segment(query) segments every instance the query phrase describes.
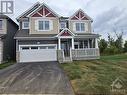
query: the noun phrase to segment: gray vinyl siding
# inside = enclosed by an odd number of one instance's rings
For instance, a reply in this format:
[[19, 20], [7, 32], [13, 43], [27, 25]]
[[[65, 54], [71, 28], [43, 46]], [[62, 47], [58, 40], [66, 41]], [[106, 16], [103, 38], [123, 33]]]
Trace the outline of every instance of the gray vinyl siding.
[[15, 60], [16, 54], [15, 50], [16, 50], [15, 46], [16, 44], [14, 38], [14, 36], [17, 30], [18, 30], [18, 26], [10, 20], [7, 20], [7, 32], [6, 36], [3, 40], [3, 61], [9, 60], [7, 59], [9, 58], [11, 60]]

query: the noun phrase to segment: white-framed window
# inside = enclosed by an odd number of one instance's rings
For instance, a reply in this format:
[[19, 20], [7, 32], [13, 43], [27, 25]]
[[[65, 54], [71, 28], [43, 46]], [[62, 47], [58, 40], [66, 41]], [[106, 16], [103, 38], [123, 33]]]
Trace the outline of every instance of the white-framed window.
[[0, 20], [0, 30], [4, 29], [3, 28], [3, 20]]
[[38, 20], [38, 30], [41, 31], [50, 31], [52, 26], [50, 25], [52, 25], [50, 20]]
[[88, 40], [80, 40], [75, 42], [74, 41], [74, 45], [75, 49], [83, 49], [88, 48]]
[[22, 28], [25, 29], [29, 29], [29, 21], [23, 21], [22, 24]]
[[60, 22], [60, 29], [65, 29], [66, 27], [66, 22]]
[[74, 24], [76, 25], [75, 26], [76, 30], [75, 28], [76, 32], [84, 32], [85, 30], [85, 23], [80, 22], [82, 23], [78, 22]]

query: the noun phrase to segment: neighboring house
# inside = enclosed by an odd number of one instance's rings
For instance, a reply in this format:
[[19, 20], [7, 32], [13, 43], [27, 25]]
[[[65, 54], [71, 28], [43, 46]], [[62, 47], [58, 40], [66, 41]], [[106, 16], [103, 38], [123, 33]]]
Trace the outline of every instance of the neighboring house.
[[32, 62], [51, 61], [56, 61], [63, 62], [77, 60], [82, 60], [99, 59], [100, 55], [99, 52], [98, 43], [97, 39], [99, 38], [99, 34], [93, 34], [91, 24], [93, 21], [84, 11], [80, 9], [71, 16], [69, 17], [61, 17], [51, 9], [45, 4], [36, 3], [33, 6], [18, 17], [17, 20], [19, 22], [20, 28], [15, 37], [17, 44], [16, 52], [17, 58], [17, 62]]
[[15, 60], [15, 56], [16, 58], [15, 53], [15, 43], [14, 36], [18, 29], [18, 25], [12, 20], [7, 16], [2, 14], [0, 14], [0, 63], [10, 60]]

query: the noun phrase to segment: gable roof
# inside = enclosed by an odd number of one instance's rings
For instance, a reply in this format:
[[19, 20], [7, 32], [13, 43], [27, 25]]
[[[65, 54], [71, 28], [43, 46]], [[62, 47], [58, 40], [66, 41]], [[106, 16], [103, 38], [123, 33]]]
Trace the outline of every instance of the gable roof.
[[[54, 15], [57, 17], [58, 17], [60, 16], [47, 5], [44, 3], [42, 3], [39, 7], [29, 14], [27, 17], [31, 16], [36, 13], [40, 10], [44, 8], [48, 8], [46, 9], [48, 10]], [[40, 14], [39, 13], [39, 15], [40, 15]]]
[[74, 19], [75, 20], [89, 20], [93, 22], [92, 18], [87, 15], [82, 9], [80, 9], [76, 11], [73, 15], [68, 18], [72, 20]]
[[[73, 33], [68, 28], [63, 29], [56, 37], [59, 37], [59, 36], [75, 36], [75, 34]], [[65, 35], [62, 35], [65, 34]], [[66, 34], [67, 34], [67, 35]], [[68, 34], [69, 34], [69, 35]]]
[[37, 3], [36, 3], [27, 10], [20, 15], [16, 18], [17, 20], [17, 21], [21, 18], [26, 16], [31, 13], [31, 12], [37, 8], [41, 5], [38, 1]]

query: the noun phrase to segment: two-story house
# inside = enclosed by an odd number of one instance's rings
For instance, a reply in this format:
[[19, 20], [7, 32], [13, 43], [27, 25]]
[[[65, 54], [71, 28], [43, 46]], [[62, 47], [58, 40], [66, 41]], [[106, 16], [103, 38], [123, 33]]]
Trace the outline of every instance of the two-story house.
[[10, 60], [15, 60], [16, 53], [15, 50], [15, 45], [16, 43], [14, 39], [14, 36], [18, 29], [18, 26], [12, 19], [5, 15], [1, 14], [0, 15], [0, 63]]
[[16, 55], [17, 62], [32, 62], [51, 61], [56, 61], [63, 62], [77, 60], [99, 59], [100, 55], [99, 53], [98, 42], [97, 40], [99, 36], [98, 34], [93, 34], [91, 24], [93, 21], [84, 11], [80, 9], [69, 17], [63, 17], [60, 16], [45, 4], [36, 3], [33, 6], [18, 17], [17, 20], [19, 22], [20, 28], [18, 32], [17, 32], [15, 36], [16, 42]]

